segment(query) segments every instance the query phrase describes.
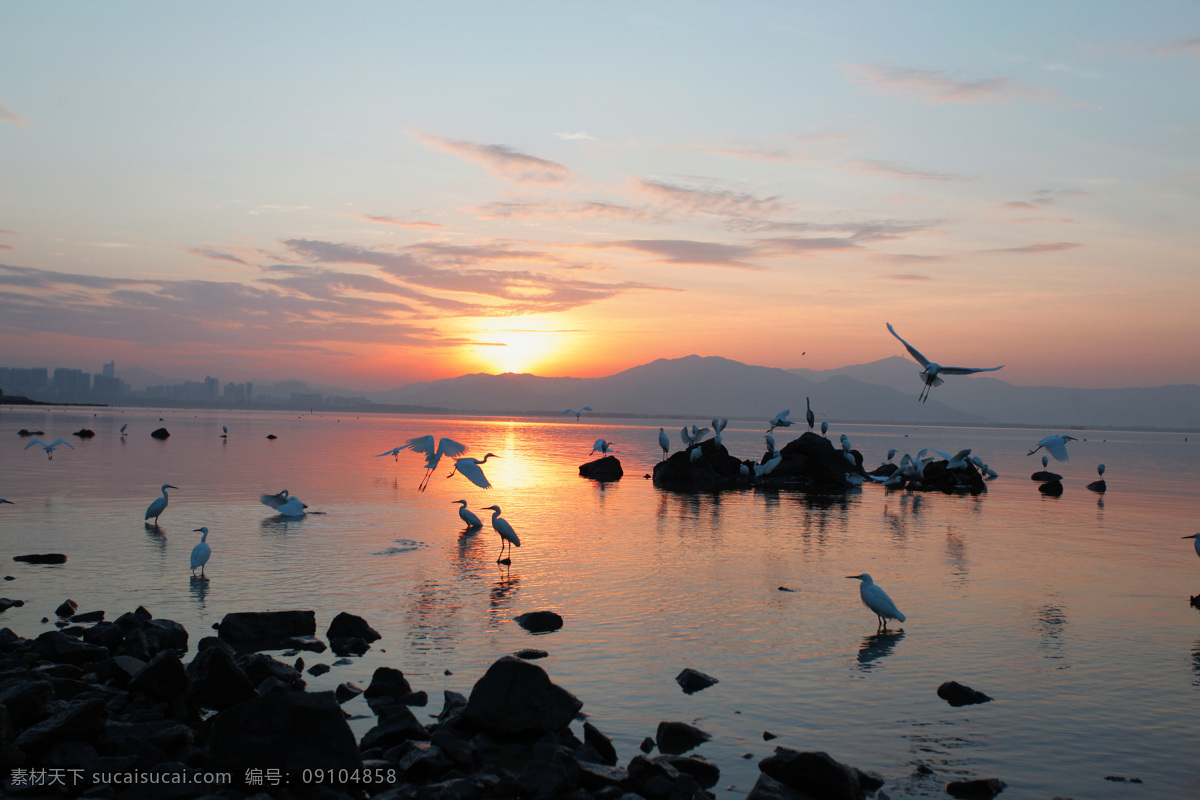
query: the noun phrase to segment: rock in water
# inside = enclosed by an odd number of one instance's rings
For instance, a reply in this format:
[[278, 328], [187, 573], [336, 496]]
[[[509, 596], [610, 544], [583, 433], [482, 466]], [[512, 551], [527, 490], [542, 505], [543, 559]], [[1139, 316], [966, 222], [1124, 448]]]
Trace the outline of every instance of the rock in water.
[[473, 688], [463, 713], [463, 720], [500, 736], [542, 731], [556, 733], [566, 728], [583, 705], [573, 694], [551, 682], [546, 672], [538, 665], [510, 656], [505, 656], [495, 662]]
[[994, 699], [984, 693], [954, 681], [947, 681], [940, 685], [937, 690], [938, 696], [945, 700], [952, 706], [958, 707], [966, 705], [990, 702]]
[[35, 564], [64, 564], [67, 560], [67, 556], [63, 554], [53, 553], [47, 554], [32, 554], [13, 556], [13, 561]]
[[1048, 496], [1062, 496], [1064, 489], [1062, 483], [1058, 481], [1050, 481], [1039, 486], [1039, 492]]
[[1106, 493], [1107, 487], [1105, 480], [1100, 479], [1087, 485], [1086, 488], [1091, 491], [1099, 493]]
[[367, 624], [363, 618], [341, 611], [332, 621], [326, 633], [327, 639], [346, 638], [350, 637], [362, 639], [367, 642], [372, 642], [382, 638], [380, 634]]
[[533, 633], [547, 633], [563, 628], [563, 618], [553, 611], [535, 611], [520, 615], [514, 619], [522, 628]]
[[248, 769], [279, 769], [298, 777], [302, 770], [362, 770], [362, 761], [357, 742], [332, 692], [277, 691], [267, 695], [254, 698], [220, 712], [211, 720], [210, 759], [216, 768], [244, 775]]
[[664, 721], [659, 724], [656, 733], [656, 743], [660, 752], [667, 755], [677, 755], [685, 752], [711, 739], [711, 735], [692, 725], [686, 723]]
[[716, 678], [690, 668], [685, 668], [675, 679], [685, 693], [689, 695], [702, 690], [719, 682]]
[[610, 455], [584, 464], [579, 467], [579, 472], [581, 476], [601, 481], [615, 481], [620, 479], [623, 475], [622, 465], [616, 457]]
[[168, 430], [164, 427], [161, 427], [153, 431], [149, 434], [154, 438], [161, 440], [169, 438], [170, 434]]
[[973, 800], [977, 798], [986, 800], [995, 797], [1001, 793], [1006, 786], [1004, 782], [996, 778], [977, 779], [947, 782], [946, 787], [947, 793], [954, 797]]

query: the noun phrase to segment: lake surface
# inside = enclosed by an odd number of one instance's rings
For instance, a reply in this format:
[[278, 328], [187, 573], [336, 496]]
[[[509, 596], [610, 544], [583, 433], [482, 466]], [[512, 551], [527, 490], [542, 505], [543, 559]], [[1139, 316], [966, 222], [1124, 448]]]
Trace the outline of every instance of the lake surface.
[[[419, 715], [440, 711], [443, 688], [466, 693], [495, 659], [529, 646], [550, 651], [538, 664], [581, 700], [593, 724], [612, 737], [625, 764], [662, 720], [692, 721], [714, 737], [695, 751], [721, 767], [718, 797], [742, 798], [758, 777], [757, 762], [777, 745], [818, 751], [886, 778], [890, 797], [944, 797], [945, 780], [998, 776], [1010, 785], [1004, 797], [1148, 798], [1200, 796], [1200, 614], [1187, 600], [1200, 592], [1200, 562], [1187, 535], [1200, 530], [1200, 451], [1181, 434], [1072, 431], [1071, 461], [1050, 467], [1065, 476], [1063, 497], [1043, 497], [1028, 476], [1042, 465], [1025, 452], [1050, 431], [834, 425], [830, 437], [846, 433], [872, 469], [892, 446], [901, 452], [971, 448], [1001, 474], [979, 497], [886, 491], [876, 486], [835, 498], [761, 489], [692, 496], [658, 490], [644, 477], [659, 459], [658, 424], [664, 424], [677, 450], [682, 420], [514, 419], [132, 409], [2, 410], [0, 423], [0, 494], [17, 505], [0, 505], [4, 595], [27, 602], [0, 615], [0, 624], [32, 638], [64, 598], [114, 616], [140, 605], [187, 626], [193, 645], [228, 612], [299, 608], [316, 610], [320, 637], [336, 612], [358, 613], [384, 636], [368, 654], [307, 683], [324, 690], [348, 680], [365, 687], [377, 666], [398, 666], [432, 701]], [[474, 457], [495, 453], [483, 468], [495, 487], [485, 492], [441, 466], [421, 494], [422, 458], [405, 450], [397, 459], [375, 456], [424, 433], [460, 440]], [[876, 637], [876, 618], [859, 603], [858, 582], [844, 577], [869, 571], [909, 618], [900, 631]], [[626, 475], [603, 485], [578, 476], [595, 438], [613, 440]], [[496, 564], [500, 544], [481, 507], [497, 503], [523, 540], [509, 567]], [[725, 445], [739, 458], [761, 456], [765, 423], [734, 422], [724, 432]], [[318, 513], [287, 522], [259, 503], [259, 494], [287, 489]], [[935, 694], [945, 680], [956, 680], [992, 695], [992, 703], [953, 709]], [[561, 613], [566, 626], [550, 635], [530, 636], [511, 618], [540, 608]], [[15, 434], [22, 427], [72, 441], [50, 460]], [[204, 581], [192, 578], [187, 561], [203, 524], [213, 551]], [[163, 482], [178, 485], [156, 533], [141, 518]], [[673, 679], [686, 666], [711, 674], [721, 683], [689, 697]], [[63, 551], [70, 561], [51, 567], [10, 562], [12, 554]], [[452, 501], [462, 498], [486, 521], [482, 532], [465, 534]], [[362, 698], [347, 703], [358, 736], [373, 724]], [[1107, 464], [1107, 495], [1086, 491], [1099, 462]], [[775, 432], [779, 448], [800, 432], [798, 426]], [[302, 653], [306, 664], [333, 663], [333, 655]], [[173, 434], [163, 443], [148, 434], [162, 424]], [[86, 442], [70, 435], [83, 426], [98, 434]]]

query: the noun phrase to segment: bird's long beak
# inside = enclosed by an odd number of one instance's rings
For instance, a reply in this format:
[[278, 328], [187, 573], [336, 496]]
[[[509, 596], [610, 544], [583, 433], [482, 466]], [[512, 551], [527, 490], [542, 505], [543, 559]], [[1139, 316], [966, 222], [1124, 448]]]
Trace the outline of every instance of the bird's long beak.
[[193, 529], [193, 532], [201, 532], [202, 529]]
[[1186, 536], [1180, 537], [1183, 539], [1195, 539], [1199, 537], [1200, 537], [1200, 533], [1196, 533], [1198, 534], [1194, 534]]
[[848, 579], [861, 579], [861, 575], [853, 575], [851, 576], [844, 576]]

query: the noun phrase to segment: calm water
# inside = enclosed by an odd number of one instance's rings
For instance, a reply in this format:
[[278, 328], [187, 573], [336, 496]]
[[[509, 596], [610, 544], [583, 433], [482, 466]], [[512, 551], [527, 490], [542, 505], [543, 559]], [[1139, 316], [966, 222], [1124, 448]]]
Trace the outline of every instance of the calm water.
[[[351, 680], [364, 687], [378, 665], [399, 666], [439, 711], [442, 688], [467, 693], [492, 660], [527, 646], [551, 652], [541, 663], [555, 681], [578, 695], [595, 725], [614, 738], [624, 763], [661, 720], [694, 721], [714, 737], [696, 751], [721, 766], [720, 797], [741, 798], [757, 779], [757, 761], [779, 745], [820, 750], [886, 777], [891, 797], [943, 796], [945, 779], [1001, 776], [1009, 797], [1200, 797], [1200, 614], [1186, 599], [1200, 592], [1200, 560], [1184, 536], [1200, 529], [1200, 449], [1173, 434], [1075, 432], [1071, 462], [1051, 467], [1066, 476], [1064, 497], [1043, 498], [1028, 477], [1041, 463], [1024, 453], [1048, 431], [840, 426], [873, 467], [891, 446], [902, 452], [970, 447], [1001, 474], [984, 497], [886, 492], [876, 486], [838, 499], [771, 490], [692, 496], [659, 491], [644, 476], [658, 459], [657, 425], [594, 419], [519, 420], [135, 410], [58, 411], [3, 411], [0, 424], [0, 495], [17, 503], [0, 507], [4, 570], [15, 577], [0, 592], [28, 604], [5, 612], [0, 624], [34, 637], [64, 598], [114, 615], [141, 605], [187, 626], [194, 643], [229, 611], [303, 608], [317, 611], [319, 636], [339, 610], [363, 615], [384, 637], [367, 655], [308, 683], [318, 690]], [[484, 467], [495, 488], [485, 492], [441, 467], [425, 493], [415, 491], [424, 470], [417, 455], [373, 456], [427, 432], [464, 442], [472, 455], [497, 454]], [[870, 572], [909, 617], [902, 633], [880, 638], [849, 574]], [[614, 441], [627, 473], [622, 481], [601, 486], [576, 474], [599, 436]], [[523, 540], [509, 568], [495, 564], [499, 543], [480, 507], [498, 503]], [[285, 523], [258, 502], [258, 494], [286, 488], [320, 514]], [[954, 710], [934, 693], [944, 680], [957, 680], [992, 695], [996, 702]], [[733, 422], [723, 438], [740, 457], [761, 455], [763, 424]], [[566, 618], [563, 630], [536, 638], [520, 629], [511, 617], [550, 608]], [[187, 564], [200, 525], [209, 527], [213, 553], [205, 581], [192, 580]], [[14, 434], [24, 427], [73, 441], [50, 461]], [[141, 516], [163, 482], [177, 484], [157, 534], [145, 528]], [[685, 666], [711, 674], [722, 682], [690, 697], [672, 679]], [[463, 497], [486, 521], [483, 532], [464, 535], [452, 501]], [[60, 568], [12, 563], [11, 554], [54, 551], [70, 555]], [[1104, 461], [1110, 490], [1103, 498], [1083, 489]], [[148, 437], [161, 415], [173, 436], [164, 443]], [[98, 434], [88, 442], [69, 435], [84, 425]], [[1105, 776], [1141, 778], [1141, 785], [1106, 781]], [[361, 698], [346, 709], [370, 716]], [[779, 447], [799, 433], [776, 431]], [[934, 769], [932, 779], [915, 774], [918, 764]], [[334, 657], [303, 653], [308, 665]], [[372, 720], [352, 722], [360, 736]]]

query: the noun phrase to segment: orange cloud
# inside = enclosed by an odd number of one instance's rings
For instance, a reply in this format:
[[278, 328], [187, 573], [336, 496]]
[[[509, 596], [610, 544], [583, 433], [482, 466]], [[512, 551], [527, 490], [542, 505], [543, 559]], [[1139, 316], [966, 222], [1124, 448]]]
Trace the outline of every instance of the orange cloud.
[[345, 215], [364, 221], [400, 227], [438, 229], [445, 229], [449, 227], [443, 224], [424, 221], [410, 221], [398, 220], [392, 217], [380, 215], [370, 215], [358, 213], [349, 213]]
[[1048, 243], [1038, 243], [1022, 246], [1010, 248], [1001, 248], [982, 251], [984, 252], [1022, 253], [1035, 254], [1060, 251], [1077, 248], [1083, 246], [1082, 244], [1070, 242], [1052, 242]]
[[1060, 98], [1056, 91], [1020, 84], [1003, 77], [969, 80], [956, 79], [941, 71], [863, 64], [845, 64], [843, 69], [851, 79], [877, 94], [914, 97], [937, 103], [1005, 103], [1021, 100], [1048, 101]]
[[28, 126], [29, 122], [26, 118], [14, 111], [2, 101], [0, 101], [0, 122], [5, 122], [21, 126]]
[[483, 165], [494, 177], [522, 183], [553, 184], [562, 183], [574, 174], [569, 168], [557, 162], [525, 154], [504, 145], [488, 145], [444, 138], [428, 134], [413, 134], [428, 146]]

